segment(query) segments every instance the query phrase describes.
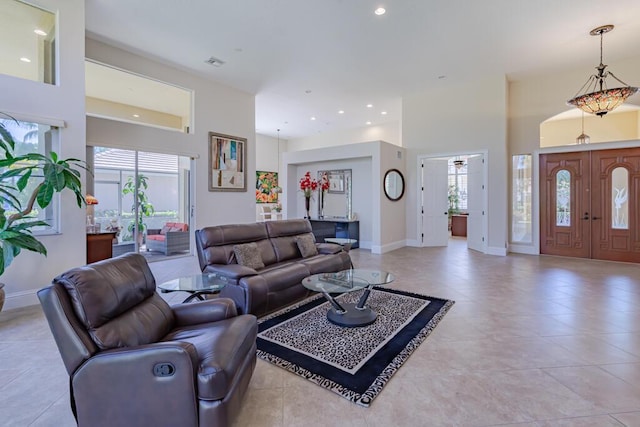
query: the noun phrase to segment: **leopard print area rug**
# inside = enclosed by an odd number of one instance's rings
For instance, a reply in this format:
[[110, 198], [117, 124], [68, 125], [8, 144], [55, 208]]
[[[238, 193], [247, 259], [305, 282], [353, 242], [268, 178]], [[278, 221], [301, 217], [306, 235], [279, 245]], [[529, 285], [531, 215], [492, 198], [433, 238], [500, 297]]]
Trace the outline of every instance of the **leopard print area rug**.
[[[318, 295], [260, 319], [257, 343], [259, 357], [332, 391], [357, 404], [368, 407], [384, 386], [418, 346], [424, 341], [454, 303], [454, 301], [375, 286], [366, 304], [377, 312], [378, 317], [372, 325], [354, 328], [345, 328], [330, 323], [325, 315], [331, 306], [324, 297]], [[363, 291], [342, 294], [337, 300], [347, 303], [356, 303]]]

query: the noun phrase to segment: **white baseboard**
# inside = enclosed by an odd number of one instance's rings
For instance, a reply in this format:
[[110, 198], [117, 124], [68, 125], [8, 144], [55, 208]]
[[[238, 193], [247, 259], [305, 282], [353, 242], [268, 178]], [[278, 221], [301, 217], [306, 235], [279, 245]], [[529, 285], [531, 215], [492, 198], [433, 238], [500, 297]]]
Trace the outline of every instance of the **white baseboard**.
[[421, 247], [422, 245], [422, 243], [416, 239], [407, 239], [405, 242], [406, 247], [407, 246], [414, 247]]
[[503, 247], [487, 247], [487, 252], [485, 253], [489, 255], [502, 256], [506, 256], [507, 254], [507, 249]]
[[509, 247], [509, 252], [533, 255], [537, 255], [539, 254], [534, 246], [530, 245], [526, 245], [510, 244]]
[[401, 248], [406, 246], [406, 241], [398, 241], [396, 242], [390, 243], [383, 245], [376, 245], [371, 247], [371, 252], [377, 254], [382, 254]]
[[362, 241], [362, 240], [358, 242], [359, 248], [371, 250], [372, 249], [372, 245], [370, 241]]
[[[6, 293], [5, 297], [5, 301], [4, 305], [3, 310], [25, 307], [40, 304], [36, 294], [39, 289], [33, 289], [29, 290], [15, 292], [10, 294]], [[6, 291], [6, 285], [5, 288]]]

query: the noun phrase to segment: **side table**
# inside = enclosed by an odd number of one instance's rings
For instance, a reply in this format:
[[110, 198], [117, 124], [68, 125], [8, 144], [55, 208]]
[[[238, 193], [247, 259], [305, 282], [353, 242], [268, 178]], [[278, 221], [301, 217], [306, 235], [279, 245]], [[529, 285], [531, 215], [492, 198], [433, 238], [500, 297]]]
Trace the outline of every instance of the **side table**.
[[205, 300], [204, 295], [217, 294], [227, 283], [227, 279], [223, 276], [213, 273], [205, 273], [201, 274], [180, 277], [160, 284], [158, 287], [163, 293], [175, 292], [179, 291], [186, 292], [190, 294], [183, 302], [184, 303], [197, 299], [201, 301]]

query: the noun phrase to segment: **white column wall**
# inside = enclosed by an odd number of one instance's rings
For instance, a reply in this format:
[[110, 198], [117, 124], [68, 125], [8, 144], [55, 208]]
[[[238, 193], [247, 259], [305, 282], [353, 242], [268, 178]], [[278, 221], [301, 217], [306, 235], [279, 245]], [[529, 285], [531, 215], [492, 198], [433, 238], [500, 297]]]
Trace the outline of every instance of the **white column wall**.
[[[57, 12], [57, 85], [51, 85], [0, 74], [0, 85], [2, 92], [0, 99], [0, 111], [28, 116], [34, 118], [48, 118], [65, 122], [65, 127], [60, 129], [60, 148], [57, 153], [64, 158], [85, 159], [85, 132], [84, 65], [85, 33], [84, 0], [31, 0], [31, 4], [53, 12]], [[5, 309], [28, 305], [37, 304], [36, 291], [51, 282], [52, 278], [68, 269], [85, 263], [86, 257], [85, 228], [85, 210], [78, 208], [73, 193], [66, 191], [61, 196], [60, 211], [60, 235], [38, 236], [49, 252], [47, 257], [26, 251], [22, 252], [7, 269], [0, 279], [5, 284], [6, 298]]]
[[[194, 225], [196, 229], [210, 225], [255, 222], [255, 172], [256, 168], [255, 121], [255, 96], [136, 55], [91, 39], [87, 39], [87, 57], [94, 60], [189, 89], [194, 90], [194, 120], [193, 133], [189, 134], [110, 120], [91, 117], [87, 119], [87, 143], [96, 146], [122, 147], [147, 151], [154, 151], [188, 155], [195, 158], [194, 182], [195, 186], [195, 218]], [[208, 192], [208, 135], [209, 131], [247, 138], [247, 192]]]
[[507, 188], [508, 170], [506, 136], [507, 98], [507, 86], [504, 76], [489, 76], [473, 82], [448, 82], [436, 88], [403, 98], [403, 121], [402, 125], [403, 145], [407, 150], [407, 238], [416, 244], [420, 241], [419, 204], [419, 176], [417, 168], [417, 157], [425, 155], [458, 152], [476, 152], [487, 149], [488, 154], [488, 232], [484, 239], [488, 242], [488, 253], [499, 255], [506, 255], [508, 210], [507, 203]]

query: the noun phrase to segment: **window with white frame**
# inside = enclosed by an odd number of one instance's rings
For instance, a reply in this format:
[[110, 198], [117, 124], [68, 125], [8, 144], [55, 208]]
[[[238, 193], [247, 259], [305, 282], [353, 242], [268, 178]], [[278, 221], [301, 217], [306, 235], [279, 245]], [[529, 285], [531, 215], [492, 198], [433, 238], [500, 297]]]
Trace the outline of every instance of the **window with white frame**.
[[449, 209], [453, 212], [464, 212], [468, 209], [467, 205], [468, 201], [467, 182], [467, 166], [466, 162], [458, 158], [451, 158], [448, 162], [448, 185]]
[[[49, 154], [57, 144], [58, 138], [58, 128], [44, 124], [10, 119], [0, 119], [0, 121], [15, 141], [13, 153], [16, 157], [29, 153]], [[55, 196], [48, 208], [42, 209], [35, 202], [32, 213], [22, 221], [38, 219], [46, 222], [49, 226], [44, 226], [33, 229], [36, 234], [46, 234], [57, 233], [59, 228], [58, 213], [58, 202], [59, 196]], [[29, 179], [24, 191], [16, 195], [21, 207], [26, 207], [33, 191], [42, 181], [44, 177], [37, 175], [32, 175]], [[3, 198], [3, 207], [9, 214], [16, 210]], [[21, 165], [13, 165], [17, 168]], [[14, 180], [20, 178], [15, 176]]]

